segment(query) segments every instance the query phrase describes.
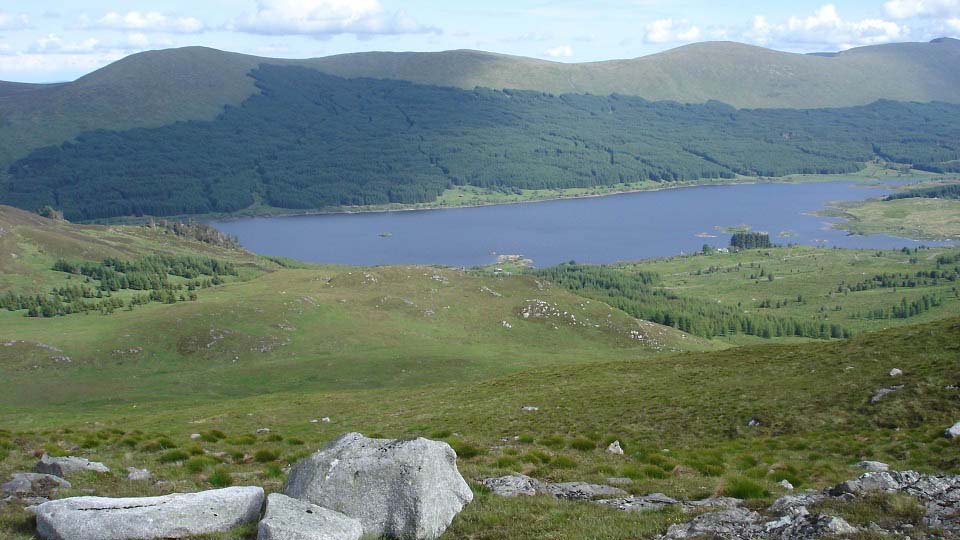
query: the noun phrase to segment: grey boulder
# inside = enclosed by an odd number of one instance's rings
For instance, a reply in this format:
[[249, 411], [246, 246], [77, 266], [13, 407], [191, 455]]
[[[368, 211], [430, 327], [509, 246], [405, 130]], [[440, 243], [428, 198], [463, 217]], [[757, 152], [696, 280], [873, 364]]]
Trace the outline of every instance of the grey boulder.
[[152, 475], [150, 471], [146, 469], [140, 469], [133, 467], [128, 467], [128, 474], [127, 479], [131, 481], [146, 481], [151, 479]]
[[259, 524], [257, 540], [359, 540], [364, 532], [359, 521], [343, 514], [277, 493], [268, 496], [265, 516]]
[[17, 499], [38, 498], [38, 497], [49, 498], [56, 494], [59, 489], [68, 489], [72, 486], [68, 481], [60, 477], [46, 474], [34, 473], [16, 473], [11, 476], [10, 481], [0, 486], [0, 491], [5, 495], [11, 496]]
[[562, 483], [556, 483], [546, 484], [546, 491], [556, 497], [571, 500], [590, 500], [602, 497], [610, 498], [621, 497], [626, 497], [630, 494], [619, 488], [605, 485], [585, 483], [586, 482], [566, 482]]
[[133, 498], [79, 497], [49, 501], [36, 507], [37, 533], [42, 540], [132, 540], [177, 539], [226, 531], [258, 520], [264, 497], [263, 489], [259, 487], [232, 487], [217, 490], [157, 497]]
[[949, 438], [956, 438], [960, 437], [960, 422], [957, 422], [952, 426], [945, 431], [945, 436]]
[[521, 474], [516, 474], [512, 475], [485, 479], [481, 483], [495, 495], [505, 497], [530, 496], [547, 493], [545, 484], [540, 481]]
[[687, 523], [675, 524], [670, 526], [665, 536], [667, 540], [675, 540], [691, 538], [708, 538], [741, 539], [756, 538], [760, 535], [762, 530], [759, 524], [761, 517], [757, 512], [742, 508], [734, 508], [721, 511], [702, 514]]
[[607, 499], [595, 501], [598, 504], [627, 512], [637, 512], [653, 510], [660, 510], [666, 507], [679, 504], [681, 503], [677, 500], [660, 493], [654, 493], [650, 495], [622, 497], [624, 498]]
[[885, 463], [877, 461], [871, 461], [862, 461], [856, 464], [856, 467], [869, 471], [874, 472], [881, 472], [889, 470], [889, 465]]
[[473, 494], [456, 467], [456, 453], [448, 444], [421, 438], [408, 440], [370, 439], [358, 433], [348, 433], [331, 442], [328, 446], [295, 464], [284, 487], [285, 494], [347, 515], [362, 522], [364, 536], [425, 540], [439, 537], [465, 505], [473, 500]]
[[48, 474], [64, 478], [72, 474], [79, 472], [92, 471], [98, 473], [108, 473], [111, 471], [104, 464], [96, 462], [92, 462], [84, 458], [78, 457], [52, 457], [44, 453], [40, 460], [35, 466], [33, 471], [37, 473]]

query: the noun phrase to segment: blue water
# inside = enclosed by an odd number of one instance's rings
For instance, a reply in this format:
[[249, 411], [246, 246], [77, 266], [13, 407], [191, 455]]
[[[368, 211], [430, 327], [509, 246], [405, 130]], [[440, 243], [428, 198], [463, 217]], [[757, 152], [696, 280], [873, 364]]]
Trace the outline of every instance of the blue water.
[[[494, 263], [498, 254], [523, 254], [541, 268], [566, 261], [606, 263], [688, 253], [699, 250], [706, 243], [720, 248], [728, 245], [730, 235], [717, 228], [747, 224], [754, 230], [770, 232], [773, 242], [860, 248], [895, 248], [921, 245], [917, 241], [883, 235], [855, 236], [830, 227], [831, 219], [810, 215], [832, 201], [857, 200], [881, 196], [889, 190], [845, 182], [807, 184], [750, 184], [696, 187], [536, 203], [438, 210], [253, 218], [212, 222], [218, 229], [237, 236], [246, 248], [262, 254], [283, 256], [314, 262], [365, 265], [428, 263], [466, 267]], [[779, 236], [784, 230], [792, 234], [788, 237]], [[939, 245], [926, 240], [924, 245]]]

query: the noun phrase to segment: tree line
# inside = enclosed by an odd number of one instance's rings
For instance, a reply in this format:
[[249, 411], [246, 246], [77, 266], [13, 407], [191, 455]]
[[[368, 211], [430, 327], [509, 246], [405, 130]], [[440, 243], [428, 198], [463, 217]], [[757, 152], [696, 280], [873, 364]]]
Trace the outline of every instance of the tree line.
[[960, 147], [960, 106], [942, 103], [905, 103], [882, 101], [861, 107], [805, 110], [773, 109], [739, 110], [721, 103], [689, 104], [654, 102], [631, 96], [556, 95], [526, 91], [442, 88], [393, 80], [342, 79], [303, 67], [264, 65], [250, 73], [260, 91], [238, 107], [227, 107], [216, 120], [183, 122], [156, 128], [88, 132], [65, 144], [38, 149], [10, 166], [0, 183], [0, 202], [32, 210], [47, 206], [75, 221], [131, 215], [178, 215], [236, 211], [257, 203], [293, 209], [431, 201], [451, 186], [468, 185], [497, 190], [584, 188], [647, 180], [659, 182], [808, 173], [844, 173], [859, 170], [864, 162], [878, 158], [932, 168], [947, 167]]
[[[53, 288], [50, 292], [41, 294], [20, 294], [10, 291], [0, 296], [0, 309], [25, 312], [27, 317], [51, 317], [82, 313], [98, 312], [108, 314], [120, 308], [132, 309], [136, 306], [154, 302], [172, 303], [197, 300], [197, 289], [207, 288], [224, 283], [226, 277], [239, 275], [233, 263], [205, 257], [193, 256], [151, 255], [133, 260], [107, 258], [100, 262], [58, 260], [53, 266], [54, 270], [84, 278], [83, 282]], [[122, 291], [139, 291], [125, 298], [116, 294]], [[183, 278], [172, 282], [171, 276]]]

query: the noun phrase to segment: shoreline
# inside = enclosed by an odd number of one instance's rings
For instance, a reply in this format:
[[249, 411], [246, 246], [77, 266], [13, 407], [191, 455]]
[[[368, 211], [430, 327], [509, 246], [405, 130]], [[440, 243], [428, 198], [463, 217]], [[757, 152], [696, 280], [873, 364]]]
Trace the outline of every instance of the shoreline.
[[226, 222], [252, 218], [297, 217], [332, 215], [351, 215], [362, 214], [465, 209], [495, 206], [530, 204], [568, 200], [589, 199], [629, 194], [703, 187], [766, 184], [807, 184], [841, 182], [864, 184], [864, 187], [872, 187], [871, 183], [881, 184], [885, 182], [900, 181], [923, 181], [921, 177], [884, 179], [875, 176], [805, 175], [803, 178], [790, 177], [772, 178], [745, 177], [741, 180], [733, 179], [729, 181], [703, 182], [665, 182], [660, 185], [619, 190], [612, 190], [600, 193], [575, 194], [519, 200], [492, 201], [466, 204], [446, 205], [439, 205], [435, 203], [418, 203], [384, 208], [383, 206], [359, 207], [354, 206], [287, 212], [255, 212], [247, 214], [175, 216], [164, 218], [173, 220], [185, 217], [206, 223], [215, 222]]

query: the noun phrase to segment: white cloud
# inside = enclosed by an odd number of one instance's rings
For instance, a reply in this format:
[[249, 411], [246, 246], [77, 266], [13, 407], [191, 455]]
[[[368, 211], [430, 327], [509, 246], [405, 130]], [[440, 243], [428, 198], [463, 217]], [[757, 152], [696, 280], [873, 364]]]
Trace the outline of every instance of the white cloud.
[[957, 32], [960, 32], [960, 18], [954, 18], [947, 20], [947, 25]]
[[27, 29], [31, 27], [28, 15], [24, 14], [14, 14], [3, 11], [0, 11], [0, 30], [16, 30]]
[[199, 33], [206, 29], [204, 24], [199, 20], [193, 17], [168, 15], [153, 11], [149, 12], [129, 11], [125, 13], [110, 12], [95, 20], [91, 20], [86, 16], [81, 17], [80, 27], [87, 29], [121, 30], [128, 31], [176, 33], [184, 34]]
[[753, 18], [750, 28], [743, 33], [741, 37], [744, 41], [765, 46], [808, 49], [825, 48], [843, 48], [891, 42], [906, 39], [909, 34], [909, 28], [897, 22], [881, 19], [864, 19], [857, 21], [849, 21], [842, 18], [834, 4], [826, 4], [817, 9], [813, 14], [805, 17], [792, 16], [782, 23], [771, 23], [766, 17], [759, 15]]
[[437, 29], [421, 25], [402, 10], [388, 14], [378, 0], [258, 0], [257, 12], [236, 18], [228, 28], [242, 32], [270, 35], [309, 35], [323, 37], [339, 34], [353, 34], [359, 36], [422, 33], [438, 33]]
[[89, 54], [97, 51], [100, 47], [100, 41], [95, 38], [89, 38], [84, 40], [73, 42], [66, 42], [59, 36], [55, 34], [50, 34], [39, 39], [28, 48], [26, 52], [29, 54]]
[[671, 18], [660, 19], [648, 24], [645, 29], [644, 42], [655, 44], [685, 42], [695, 41], [701, 37], [701, 30], [696, 26], [691, 24], [685, 20], [675, 20]]
[[6, 75], [12, 75], [10, 79], [16, 80], [20, 78], [15, 75], [23, 75], [35, 80], [60, 78], [62, 73], [86, 73], [102, 67], [123, 57], [125, 53], [115, 52], [101, 52], [94, 54], [37, 54], [27, 53], [4, 55], [0, 55], [0, 71]]
[[884, 3], [884, 9], [889, 16], [898, 19], [904, 19], [916, 17], [929, 18], [955, 18], [960, 17], [960, 0], [892, 0]]
[[543, 53], [547, 56], [555, 58], [568, 58], [573, 56], [574, 52], [570, 45], [560, 45], [548, 49]]

